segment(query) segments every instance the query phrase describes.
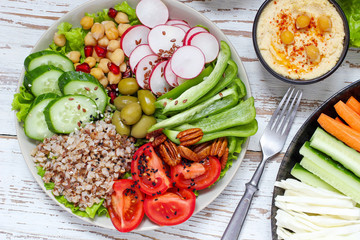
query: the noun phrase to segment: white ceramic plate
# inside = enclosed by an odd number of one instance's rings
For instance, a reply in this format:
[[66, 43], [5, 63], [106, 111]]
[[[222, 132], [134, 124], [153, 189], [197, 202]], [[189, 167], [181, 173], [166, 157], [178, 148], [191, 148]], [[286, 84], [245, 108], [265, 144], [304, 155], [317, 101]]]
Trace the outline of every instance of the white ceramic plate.
[[[247, 87], [247, 98], [251, 96], [250, 87], [246, 73], [242, 63], [234, 48], [227, 37], [223, 34], [219, 28], [208, 19], [193, 9], [186, 5], [175, 0], [163, 0], [169, 9], [170, 18], [186, 20], [192, 26], [200, 24], [209, 28], [210, 32], [216, 36], [218, 40], [224, 40], [229, 44], [232, 52], [232, 59], [238, 64], [238, 75]], [[92, 0], [80, 6], [66, 14], [61, 18], [47, 30], [36, 44], [32, 52], [36, 52], [46, 49], [52, 41], [54, 33], [57, 31], [57, 26], [62, 22], [69, 22], [75, 27], [79, 27], [81, 19], [86, 12], [91, 13], [97, 12], [103, 9], [112, 7], [120, 2], [119, 0], [101, 0], [103, 1]], [[223, 190], [229, 183], [238, 169], [245, 154], [248, 145], [248, 141], [243, 144], [243, 148], [236, 161], [234, 161], [233, 165], [222, 179], [209, 189], [201, 190], [199, 196], [196, 201], [195, 213], [199, 212], [211, 203]], [[58, 202], [54, 197], [50, 191], [45, 189], [42, 179], [37, 173], [37, 170], [30, 154], [36, 145], [36, 142], [28, 138], [25, 134], [21, 125], [17, 122], [16, 127], [18, 139], [23, 156], [32, 174], [38, 183], [47, 194], [51, 198], [61, 207], [72, 214], [71, 210]], [[110, 219], [105, 217], [98, 217], [93, 220], [86, 218], [78, 217], [85, 221], [105, 228], [114, 229]], [[135, 231], [152, 230], [160, 227], [145, 217], [142, 222]], [[139, 1], [135, 0], [128, 0], [129, 5], [135, 8]], [[24, 69], [19, 80], [19, 86], [22, 84], [24, 76]]]

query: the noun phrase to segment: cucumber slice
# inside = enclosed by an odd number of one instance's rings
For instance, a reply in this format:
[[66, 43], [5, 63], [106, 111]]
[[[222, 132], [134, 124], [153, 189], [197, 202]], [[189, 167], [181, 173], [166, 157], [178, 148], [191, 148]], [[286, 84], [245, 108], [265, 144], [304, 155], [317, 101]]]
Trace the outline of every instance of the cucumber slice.
[[346, 169], [341, 165], [335, 162], [331, 159], [322, 153], [310, 147], [310, 143], [307, 142], [301, 147], [300, 152], [304, 157], [300, 162], [301, 166], [316, 175], [336, 189], [346, 195], [350, 197], [359, 204], [360, 202], [360, 179], [355, 175], [351, 172]]
[[25, 59], [24, 63], [26, 71], [31, 71], [38, 67], [42, 65], [52, 65], [61, 69], [66, 72], [67, 71], [74, 71], [75, 69], [73, 64], [71, 60], [64, 55], [61, 54], [57, 52], [49, 50], [44, 50], [42, 51], [36, 52], [31, 54]]
[[320, 128], [317, 128], [310, 141], [310, 146], [324, 153], [333, 159], [340, 163], [355, 174], [360, 177], [360, 153], [346, 145]]
[[60, 95], [62, 95], [58, 85], [58, 80], [61, 75], [64, 72], [61, 69], [50, 65], [44, 65], [38, 67], [31, 71], [26, 73], [25, 75], [24, 82], [24, 86], [29, 90], [36, 96], [47, 93], [54, 93]]
[[82, 95], [66, 95], [50, 102], [47, 106], [44, 111], [45, 117], [46, 122], [50, 130], [57, 133], [68, 134], [78, 129], [86, 123], [91, 121], [93, 118], [97, 116], [98, 109], [95, 102], [92, 99]]
[[26, 135], [30, 138], [41, 141], [45, 138], [47, 138], [51, 137], [54, 133], [51, 131], [49, 129], [46, 122], [44, 112], [45, 107], [53, 100], [59, 97], [59, 96], [53, 93], [49, 93], [47, 94], [43, 94], [35, 98], [34, 102], [32, 104], [24, 122], [24, 130]]
[[322, 180], [317, 176], [313, 174], [304, 168], [298, 163], [296, 163], [294, 167], [293, 167], [291, 171], [291, 175], [298, 179], [302, 182], [314, 187], [318, 187], [332, 191], [337, 192], [338, 192], [336, 189]]
[[65, 95], [74, 94], [78, 94], [83, 95], [89, 97], [94, 100], [98, 107], [99, 111], [103, 113], [109, 101], [109, 98], [104, 87], [100, 84], [98, 80], [90, 74], [82, 72], [71, 71], [69, 72], [65, 72], [59, 79], [59, 85], [60, 89]]

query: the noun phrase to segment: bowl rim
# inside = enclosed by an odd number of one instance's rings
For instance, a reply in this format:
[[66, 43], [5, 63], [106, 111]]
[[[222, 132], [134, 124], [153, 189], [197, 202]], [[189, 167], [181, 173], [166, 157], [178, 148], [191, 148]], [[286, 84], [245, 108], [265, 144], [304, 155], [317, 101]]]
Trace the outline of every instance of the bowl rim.
[[335, 72], [341, 65], [347, 54], [349, 46], [350, 38], [350, 32], [348, 22], [345, 14], [338, 3], [334, 0], [328, 0], [336, 9], [340, 15], [343, 21], [345, 35], [344, 39], [344, 43], [343, 50], [337, 62], [329, 71], [322, 75], [312, 79], [306, 80], [292, 79], [284, 76], [280, 74], [275, 71], [267, 64], [262, 55], [257, 42], [257, 28], [260, 16], [268, 4], [276, 0], [266, 0], [260, 7], [254, 19], [254, 22], [252, 30], [252, 39], [256, 55], [265, 69], [272, 74], [276, 78], [288, 83], [300, 85], [303, 85], [315, 83], [325, 79]]
[[[294, 159], [290, 161], [290, 158], [293, 153], [301, 135], [304, 134], [305, 130], [315, 121], [313, 118], [321, 112], [327, 107], [330, 101], [334, 101], [335, 98], [341, 99], [342, 95], [354, 88], [360, 88], [360, 79], [359, 79], [346, 86], [339, 90], [324, 101], [321, 105], [317, 107], [305, 121], [301, 126], [291, 141], [285, 153], [280, 165], [275, 181], [279, 181], [280, 180], [281, 169], [284, 163], [292, 162], [295, 163], [297, 162]], [[277, 187], [274, 186], [273, 191], [271, 208], [270, 212], [272, 213], [270, 218], [271, 222], [272, 238], [274, 240], [278, 240], [276, 232], [277, 227], [276, 224], [275, 216], [277, 208], [275, 205], [275, 199], [278, 194]]]
[[[45, 188], [41, 177], [37, 174], [37, 170], [30, 156], [25, 156], [26, 148], [24, 141], [29, 142], [36, 143], [36, 142], [25, 136], [22, 124], [17, 121], [16, 115], [14, 111], [14, 117], [16, 132], [18, 137], [18, 141], [21, 153], [28, 168], [36, 181], [45, 194], [49, 197], [59, 206], [64, 210], [77, 218], [101, 228], [107, 229], [116, 230], [110, 222], [111, 226], [97, 222], [96, 219], [91, 219], [86, 217], [82, 217], [71, 212], [71, 209], [58, 202], [50, 191]], [[244, 98], [248, 98], [252, 96], [250, 82], [246, 70], [242, 61], [233, 44], [224, 32], [212, 21], [207, 17], [190, 6], [176, 0], [162, 0], [166, 5], [170, 4], [185, 9], [193, 15], [194, 14], [199, 21], [203, 21], [209, 24], [209, 27], [215, 30], [214, 34], [218, 36], [217, 31], [221, 35], [217, 37], [219, 41], [224, 39], [231, 49], [232, 57], [231, 57], [237, 64], [239, 69], [237, 77], [238, 75], [240, 78], [240, 71], [243, 75], [241, 79], [246, 86], [247, 94]], [[242, 151], [238, 154], [238, 158], [234, 161], [232, 166], [228, 171], [222, 180], [224, 183], [217, 183], [217, 186], [225, 185], [219, 192], [211, 191], [213, 188], [204, 189], [201, 194], [204, 203], [201, 207], [196, 206], [193, 215], [201, 211], [214, 201], [223, 191], [229, 184], [237, 172], [245, 156], [250, 140], [249, 136], [246, 141], [242, 145]], [[52, 24], [49, 27], [39, 38], [34, 45], [29, 54], [39, 50], [36, 50], [44, 39], [55, 30], [60, 23], [64, 22], [66, 18], [73, 15], [73, 12], [79, 11], [83, 11], [84, 7], [88, 7], [100, 2], [96, 0], [89, 0], [71, 9]], [[144, 219], [141, 224], [131, 232], [137, 232], [153, 230], [163, 227], [154, 223], [150, 226], [142, 226]], [[23, 67], [20, 74], [16, 93], [19, 92], [19, 88], [23, 85], [23, 81], [25, 72], [25, 68]], [[113, 3], [120, 3], [126, 0], [106, 0], [101, 2], [103, 8], [107, 8], [106, 4]], [[138, 2], [138, 0], [133, 0], [131, 2], [127, 1], [131, 7], [133, 2]], [[67, 21], [71, 23], [75, 20], [74, 19]], [[208, 192], [212, 192], [211, 196], [208, 196]], [[171, 12], [170, 7], [169, 10]]]

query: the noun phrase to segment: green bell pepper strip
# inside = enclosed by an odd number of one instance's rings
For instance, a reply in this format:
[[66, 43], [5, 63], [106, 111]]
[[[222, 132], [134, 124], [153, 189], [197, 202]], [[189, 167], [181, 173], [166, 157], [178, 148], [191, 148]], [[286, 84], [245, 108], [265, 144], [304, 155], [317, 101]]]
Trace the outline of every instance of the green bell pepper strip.
[[236, 137], [232, 136], [228, 136], [230, 137], [227, 137], [228, 141], [229, 155], [233, 153], [234, 153], [235, 147], [236, 149], [236, 144], [237, 140], [236, 142]]
[[210, 65], [204, 69], [198, 76], [193, 79], [190, 79], [186, 81], [180, 85], [168, 92], [162, 95], [158, 98], [158, 100], [167, 99], [173, 99], [179, 97], [183, 92], [192, 87], [198, 84], [204, 80], [204, 78], [209, 76], [213, 70], [214, 68]]
[[184, 92], [178, 97], [174, 99], [167, 102], [163, 110], [163, 113], [182, 110], [190, 107], [194, 105], [197, 101], [199, 99], [206, 94], [218, 83], [226, 68], [229, 60], [231, 56], [231, 52], [230, 48], [226, 42], [221, 41], [221, 49], [219, 53], [215, 67], [211, 74], [200, 83], [190, 88]]
[[234, 78], [236, 77], [238, 70], [237, 64], [232, 60], [228, 60], [228, 65], [221, 79], [216, 85], [214, 88], [213, 88], [201, 98], [197, 101], [197, 104], [202, 103], [206, 101], [212, 97], [212, 96], [217, 94], [218, 93], [226, 87], [231, 84]]
[[[253, 135], [257, 132], [258, 128], [258, 124], [256, 120], [257, 119], [253, 119], [250, 123], [230, 128], [215, 132], [206, 134], [204, 134], [202, 138], [197, 144], [203, 143], [209, 141], [222, 137], [227, 137], [232, 136], [245, 138]], [[177, 144], [180, 144], [180, 141], [176, 137], [180, 131], [172, 130], [168, 129], [164, 129], [163, 132], [171, 141]], [[235, 150], [239, 150], [239, 145], [241, 149], [241, 145], [240, 143]]]
[[175, 130], [182, 131], [186, 130], [190, 128], [200, 128], [205, 133], [217, 132], [224, 129], [249, 123], [255, 118], [256, 112], [254, 105], [254, 99], [255, 98], [251, 97], [246, 100], [240, 103], [234, 107], [220, 113], [210, 116], [206, 118], [203, 118], [190, 124], [184, 124], [179, 126], [175, 128]]
[[169, 128], [193, 121], [198, 120], [206, 116], [220, 111], [227, 107], [228, 108], [233, 106], [237, 103], [238, 99], [238, 95], [235, 87], [226, 90], [221, 94], [217, 94], [204, 103], [195, 106], [187, 110], [181, 112], [169, 118], [159, 122], [154, 125], [148, 129], [148, 133], [158, 129], [163, 128]]
[[239, 98], [242, 98], [246, 96], [247, 94], [246, 86], [245, 85], [239, 78], [235, 78], [234, 80], [233, 78], [233, 83], [237, 85], [239, 90], [238, 89]]

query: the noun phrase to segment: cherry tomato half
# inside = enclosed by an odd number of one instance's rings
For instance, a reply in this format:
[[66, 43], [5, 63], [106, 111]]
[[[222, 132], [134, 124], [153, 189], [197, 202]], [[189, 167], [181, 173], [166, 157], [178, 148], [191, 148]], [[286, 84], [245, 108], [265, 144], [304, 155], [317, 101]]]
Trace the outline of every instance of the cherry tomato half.
[[174, 188], [169, 190], [163, 194], [158, 196], [146, 196], [144, 203], [144, 209], [146, 214], [150, 220], [157, 224], [170, 226], [179, 224], [185, 221], [191, 217], [194, 211], [195, 207], [196, 197], [194, 193], [190, 190], [184, 189], [178, 189], [178, 191]]
[[[171, 178], [178, 188], [183, 188], [199, 190], [207, 188], [211, 185], [219, 178], [221, 170], [221, 166], [219, 160], [214, 157], [210, 156], [197, 163], [187, 162], [183, 162], [171, 168]], [[199, 166], [201, 163], [202, 167], [200, 169]]]
[[154, 196], [163, 193], [169, 188], [171, 183], [168, 176], [168, 171], [162, 161], [157, 155], [152, 147], [151, 143], [147, 143], [138, 149], [135, 153], [131, 164], [131, 168], [132, 176], [135, 181], [142, 192], [148, 195]]
[[144, 197], [142, 192], [137, 188], [135, 186], [135, 182], [130, 179], [122, 179], [114, 182], [113, 187], [114, 192], [112, 193], [111, 200], [111, 204], [108, 208], [109, 214], [112, 222], [116, 229], [121, 232], [128, 232], [136, 228], [141, 222], [143, 218], [144, 214], [143, 201]]

